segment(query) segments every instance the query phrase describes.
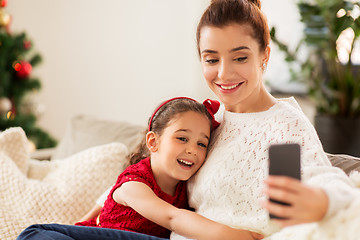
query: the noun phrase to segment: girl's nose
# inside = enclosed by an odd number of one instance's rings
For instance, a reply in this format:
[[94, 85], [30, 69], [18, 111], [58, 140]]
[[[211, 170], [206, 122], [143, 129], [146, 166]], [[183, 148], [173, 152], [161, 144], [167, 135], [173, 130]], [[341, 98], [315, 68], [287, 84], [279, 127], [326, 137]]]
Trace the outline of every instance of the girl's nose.
[[187, 155], [188, 154], [191, 154], [195, 156], [197, 155], [196, 147], [190, 146], [188, 146], [186, 150]]

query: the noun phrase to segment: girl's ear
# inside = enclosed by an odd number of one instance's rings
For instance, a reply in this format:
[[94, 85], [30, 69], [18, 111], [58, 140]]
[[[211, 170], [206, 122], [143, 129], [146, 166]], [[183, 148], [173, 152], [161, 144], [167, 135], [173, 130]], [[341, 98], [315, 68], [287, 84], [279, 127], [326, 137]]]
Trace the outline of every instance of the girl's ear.
[[153, 131], [149, 131], [146, 135], [146, 144], [148, 148], [151, 153], [156, 152], [158, 149], [157, 144], [158, 136]]

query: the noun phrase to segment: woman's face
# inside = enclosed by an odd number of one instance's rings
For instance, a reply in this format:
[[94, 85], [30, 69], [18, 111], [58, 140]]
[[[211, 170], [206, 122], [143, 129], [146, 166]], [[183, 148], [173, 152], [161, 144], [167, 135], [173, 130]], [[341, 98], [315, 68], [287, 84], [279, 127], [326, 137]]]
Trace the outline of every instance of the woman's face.
[[234, 112], [250, 112], [258, 110], [261, 100], [266, 92], [262, 80], [262, 76], [264, 68], [262, 64], [267, 63], [270, 50], [261, 51], [258, 43], [251, 35], [251, 29], [249, 25], [232, 24], [221, 28], [210, 26], [206, 26], [201, 29], [199, 45], [203, 74], [211, 90], [216, 94], [220, 101], [224, 103], [226, 110]]

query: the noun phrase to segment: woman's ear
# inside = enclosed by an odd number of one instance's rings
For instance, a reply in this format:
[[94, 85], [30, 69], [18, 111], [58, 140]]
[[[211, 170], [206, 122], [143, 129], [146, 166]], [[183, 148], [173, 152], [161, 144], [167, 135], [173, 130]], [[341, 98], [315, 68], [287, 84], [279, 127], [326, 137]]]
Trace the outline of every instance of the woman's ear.
[[146, 144], [148, 148], [151, 153], [156, 152], [158, 150], [157, 145], [158, 136], [153, 131], [149, 131], [146, 135]]
[[264, 53], [264, 57], [263, 61], [267, 66], [270, 56], [271, 49], [270, 46], [267, 46], [265, 49]]

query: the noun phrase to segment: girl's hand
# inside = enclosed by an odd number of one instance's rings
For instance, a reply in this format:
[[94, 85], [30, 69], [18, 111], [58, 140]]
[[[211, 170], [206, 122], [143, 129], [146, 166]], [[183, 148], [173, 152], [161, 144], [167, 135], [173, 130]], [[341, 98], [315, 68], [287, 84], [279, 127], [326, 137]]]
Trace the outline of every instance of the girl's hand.
[[221, 234], [218, 237], [218, 239], [226, 239], [233, 240], [231, 239], [238, 240], [260, 240], [264, 238], [264, 235], [254, 232], [248, 230], [240, 229], [236, 229], [229, 227], [227, 227], [223, 229]]
[[259, 240], [264, 238], [264, 235], [254, 232], [250, 232], [251, 237], [255, 240]]
[[287, 219], [274, 219], [273, 221], [283, 227], [297, 224], [313, 222], [322, 220], [326, 213], [328, 208], [328, 198], [325, 192], [321, 188], [310, 187], [303, 184], [299, 180], [283, 176], [270, 176], [265, 182], [268, 188], [265, 190], [265, 194], [270, 198], [291, 204], [289, 206], [281, 205], [268, 201], [264, 202], [263, 206], [272, 214]]

